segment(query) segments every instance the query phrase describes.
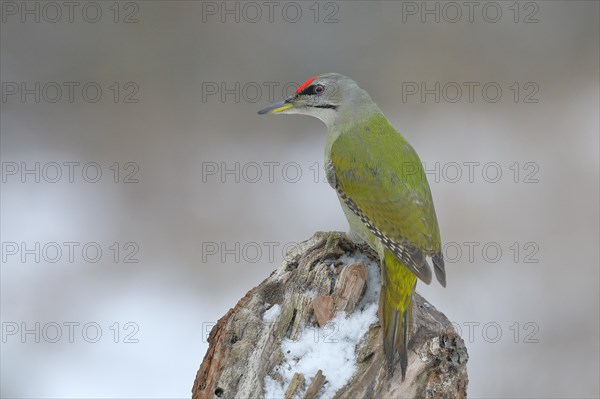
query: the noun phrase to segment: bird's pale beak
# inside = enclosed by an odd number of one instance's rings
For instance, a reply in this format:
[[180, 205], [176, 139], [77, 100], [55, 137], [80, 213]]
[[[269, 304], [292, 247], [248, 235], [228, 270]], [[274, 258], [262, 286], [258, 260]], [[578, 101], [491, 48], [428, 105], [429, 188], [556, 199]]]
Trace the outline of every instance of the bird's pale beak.
[[267, 113], [276, 114], [294, 107], [292, 101], [295, 97], [291, 97], [287, 99], [283, 101], [272, 104], [258, 111], [258, 114], [262, 115]]

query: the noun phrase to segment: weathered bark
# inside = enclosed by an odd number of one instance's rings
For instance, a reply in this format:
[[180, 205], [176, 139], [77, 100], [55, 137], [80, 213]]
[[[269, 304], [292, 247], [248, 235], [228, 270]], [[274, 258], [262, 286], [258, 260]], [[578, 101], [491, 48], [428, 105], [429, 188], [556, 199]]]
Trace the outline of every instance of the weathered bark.
[[[251, 290], [216, 323], [209, 335], [209, 348], [197, 374], [192, 390], [192, 398], [265, 398], [264, 383], [266, 375], [279, 382], [285, 381], [278, 370], [285, 356], [281, 349], [282, 340], [295, 340], [307, 326], [325, 325], [337, 312], [344, 311], [350, 316], [370, 298], [363, 298], [368, 279], [366, 262], [354, 262], [347, 266], [340, 259], [342, 255], [353, 256], [362, 253], [376, 260], [375, 255], [364, 246], [358, 246], [351, 242], [344, 233], [317, 233], [289, 253], [281, 266], [257, 287]], [[467, 377], [466, 364], [468, 357], [464, 343], [445, 316], [415, 292], [414, 301], [412, 337], [409, 344], [408, 371], [403, 383], [398, 371], [390, 378], [387, 373], [381, 328], [378, 322], [373, 323], [355, 348], [357, 368], [349, 382], [335, 393], [335, 398], [466, 398]], [[327, 374], [320, 371], [315, 375], [303, 375], [297, 372], [285, 386], [285, 398], [320, 398], [328, 383]], [[268, 308], [276, 305], [281, 306], [272, 319], [265, 321], [263, 317]], [[371, 263], [370, 268], [377, 268], [376, 263]]]

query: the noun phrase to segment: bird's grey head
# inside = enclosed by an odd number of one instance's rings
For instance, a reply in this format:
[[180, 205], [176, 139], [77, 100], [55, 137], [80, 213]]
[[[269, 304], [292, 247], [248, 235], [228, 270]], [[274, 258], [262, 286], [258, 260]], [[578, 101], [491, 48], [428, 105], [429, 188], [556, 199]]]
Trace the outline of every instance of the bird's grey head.
[[343, 75], [335, 73], [326, 73], [311, 78], [301, 85], [292, 96], [281, 102], [273, 104], [259, 111], [258, 114], [301, 114], [313, 116], [323, 121], [327, 126], [331, 126], [343, 115], [351, 115], [360, 112], [362, 108], [366, 109], [377, 108], [366, 92], [362, 89], [351, 79]]

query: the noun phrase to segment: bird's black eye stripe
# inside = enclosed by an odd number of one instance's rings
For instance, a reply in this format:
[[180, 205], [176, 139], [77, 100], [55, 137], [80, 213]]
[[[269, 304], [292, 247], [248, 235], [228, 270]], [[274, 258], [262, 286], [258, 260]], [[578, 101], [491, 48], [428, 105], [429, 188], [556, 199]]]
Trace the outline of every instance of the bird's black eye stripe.
[[305, 95], [322, 94], [324, 90], [323, 86], [319, 84], [314, 84], [307, 87], [299, 93], [297, 94], [300, 95]]
[[314, 93], [314, 89], [316, 85], [311, 85], [307, 87], [299, 93], [297, 94], [300, 95], [309, 95]]
[[337, 106], [330, 104], [325, 104], [323, 105], [317, 105], [312, 107], [316, 108], [331, 109], [336, 110], [337, 108]]

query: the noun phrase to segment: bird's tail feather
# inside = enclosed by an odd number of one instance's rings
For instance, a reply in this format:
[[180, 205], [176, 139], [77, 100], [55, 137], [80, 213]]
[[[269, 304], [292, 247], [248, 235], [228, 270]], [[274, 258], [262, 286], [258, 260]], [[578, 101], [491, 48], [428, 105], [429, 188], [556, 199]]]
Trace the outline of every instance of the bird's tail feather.
[[382, 288], [380, 300], [380, 315], [383, 327], [384, 347], [389, 377], [393, 376], [395, 369], [397, 351], [400, 356], [400, 365], [402, 378], [404, 382], [408, 363], [408, 344], [412, 322], [412, 295], [416, 282], [416, 277], [399, 261], [395, 258], [389, 258], [386, 253], [384, 282]]
[[391, 377], [394, 373], [396, 363], [395, 358], [397, 351], [400, 356], [400, 364], [402, 379], [404, 382], [408, 361], [408, 349], [407, 347], [409, 338], [411, 321], [411, 306], [402, 311], [392, 306], [390, 302], [383, 300], [383, 307], [384, 346], [384, 351], [386, 356], [388, 372]]

